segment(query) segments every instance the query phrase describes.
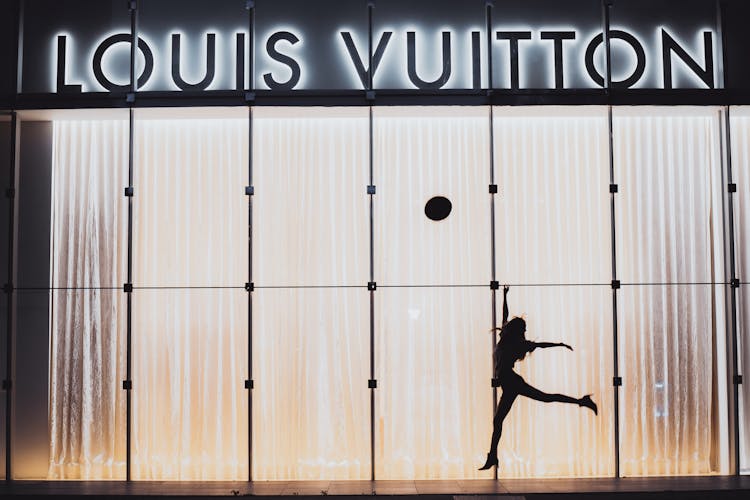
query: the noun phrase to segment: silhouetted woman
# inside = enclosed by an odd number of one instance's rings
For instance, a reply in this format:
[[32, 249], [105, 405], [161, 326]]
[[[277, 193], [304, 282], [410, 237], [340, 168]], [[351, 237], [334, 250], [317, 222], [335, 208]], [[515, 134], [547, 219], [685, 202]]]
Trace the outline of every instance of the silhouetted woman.
[[509, 412], [517, 396], [521, 395], [542, 402], [559, 402], [575, 404], [589, 408], [597, 415], [597, 407], [588, 394], [579, 399], [560, 394], [547, 394], [531, 386], [519, 375], [512, 370], [516, 361], [522, 360], [527, 354], [533, 352], [536, 348], [563, 347], [573, 350], [569, 345], [561, 343], [537, 343], [525, 340], [526, 322], [521, 318], [515, 317], [508, 322], [508, 314], [507, 295], [510, 287], [505, 286], [503, 292], [503, 325], [500, 329], [500, 338], [495, 348], [494, 355], [494, 374], [502, 389], [502, 394], [493, 421], [493, 431], [490, 449], [486, 462], [479, 470], [485, 470], [498, 465], [497, 450], [502, 430], [502, 423]]

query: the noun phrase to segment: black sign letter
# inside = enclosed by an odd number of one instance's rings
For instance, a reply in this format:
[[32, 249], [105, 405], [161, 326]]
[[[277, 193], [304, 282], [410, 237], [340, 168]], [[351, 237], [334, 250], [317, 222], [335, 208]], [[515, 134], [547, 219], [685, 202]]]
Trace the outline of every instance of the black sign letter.
[[191, 84], [186, 82], [182, 79], [180, 70], [181, 54], [181, 34], [172, 34], [172, 78], [175, 84], [182, 90], [204, 90], [210, 85], [214, 78], [215, 72], [215, 34], [207, 33], [206, 50], [207, 55], [206, 68], [206, 75], [201, 81], [195, 84]]
[[[612, 81], [612, 88], [629, 88], [636, 84], [641, 78], [645, 72], [646, 60], [645, 52], [643, 47], [635, 37], [629, 33], [619, 30], [611, 30], [609, 35], [610, 39], [621, 39], [631, 46], [637, 58], [636, 67], [632, 75], [624, 80], [618, 82]], [[605, 79], [597, 70], [594, 64], [594, 54], [599, 45], [603, 43], [604, 37], [602, 33], [592, 39], [587, 48], [585, 55], [585, 63], [587, 71], [592, 80], [600, 86], [605, 87]]]
[[[131, 34], [121, 33], [110, 36], [104, 40], [97, 48], [94, 54], [92, 65], [94, 74], [96, 79], [102, 87], [111, 92], [116, 91], [126, 92], [130, 90], [130, 84], [118, 85], [110, 81], [104, 74], [102, 68], [102, 59], [107, 50], [114, 45], [118, 43], [130, 43], [132, 39]], [[143, 87], [151, 76], [154, 66], [154, 58], [151, 50], [144, 40], [139, 38], [138, 43], [138, 47], [144, 56], [145, 62], [145, 66], [142, 73], [138, 79], [137, 84], [138, 88]]]
[[[350, 33], [341, 31], [341, 34], [348, 52], [357, 72], [364, 89], [369, 89], [368, 69], [365, 68], [361, 58], [355, 46]], [[383, 56], [385, 50], [393, 33], [391, 32], [384, 32], [379, 41], [372, 60], [372, 77], [374, 78], [375, 73]]]
[[276, 61], [286, 65], [290, 68], [292, 73], [290, 79], [281, 83], [274, 80], [271, 73], [265, 73], [263, 77], [266, 84], [271, 90], [291, 90], [298, 84], [301, 74], [301, 70], [299, 64], [291, 57], [281, 53], [275, 47], [278, 42], [283, 40], [289, 42], [292, 46], [300, 41], [298, 37], [292, 33], [285, 31], [275, 33], [269, 37], [266, 46], [266, 50], [269, 56]]
[[554, 55], [555, 89], [564, 89], [564, 75], [563, 52], [563, 40], [575, 40], [575, 32], [571, 31], [554, 31], [546, 32], [542, 31], [541, 34], [541, 40], [554, 40]]
[[57, 87], [56, 92], [61, 93], [79, 93], [83, 90], [81, 85], [73, 85], [65, 83], [66, 55], [66, 46], [67, 36], [63, 35], [57, 37], [58, 41], [57, 62]]
[[709, 89], [714, 89], [714, 78], [712, 36], [711, 32], [707, 31], [703, 33], [704, 39], [704, 49], [705, 69], [702, 68], [666, 31], [662, 27], [661, 31], [664, 80], [664, 89], [673, 89], [672, 74], [672, 66], [671, 53], [674, 52], [701, 80]]
[[509, 42], [510, 57], [511, 89], [514, 90], [519, 90], [519, 53], [518, 48], [519, 44], [519, 40], [531, 40], [531, 31], [501, 31], [496, 33], [497, 40], [508, 40]]
[[438, 89], [443, 87], [447, 82], [451, 74], [451, 41], [449, 32], [442, 32], [442, 73], [437, 79], [431, 82], [424, 81], [417, 75], [416, 68], [416, 51], [415, 32], [409, 31], [407, 34], [407, 61], [408, 75], [411, 82], [419, 89]]

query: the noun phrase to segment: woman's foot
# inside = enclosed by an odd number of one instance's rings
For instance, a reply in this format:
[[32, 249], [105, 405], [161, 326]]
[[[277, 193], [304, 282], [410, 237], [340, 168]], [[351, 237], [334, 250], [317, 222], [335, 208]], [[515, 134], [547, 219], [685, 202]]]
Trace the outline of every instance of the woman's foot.
[[498, 460], [495, 454], [489, 453], [488, 452], [487, 459], [484, 465], [477, 470], [487, 470], [494, 466], [498, 466]]
[[598, 415], [598, 411], [597, 406], [592, 400], [590, 396], [591, 395], [586, 395], [580, 399], [579, 406], [584, 406], [592, 410], [595, 414], [596, 415]]

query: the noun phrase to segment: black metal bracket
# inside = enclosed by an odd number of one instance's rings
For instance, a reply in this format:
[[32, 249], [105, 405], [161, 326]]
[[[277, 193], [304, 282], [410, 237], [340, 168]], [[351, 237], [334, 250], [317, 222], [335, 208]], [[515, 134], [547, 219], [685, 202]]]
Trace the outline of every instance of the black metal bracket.
[[126, 103], [134, 103], [135, 101], [135, 93], [131, 92], [130, 92], [126, 94]]
[[739, 278], [735, 278], [731, 280], [730, 283], [731, 288], [737, 289], [740, 288], [740, 280]]
[[368, 282], [367, 287], [368, 291], [374, 291], [377, 289], [377, 285], [376, 282]]
[[250, 390], [254, 388], [254, 380], [250, 379], [244, 381], [244, 388]]
[[490, 282], [490, 289], [493, 290], [499, 290], [500, 286], [499, 287], [499, 282], [494, 280]]
[[246, 0], [245, 5], [245, 9], [247, 10], [251, 10], [255, 8], [255, 1], [253, 0]]
[[135, 0], [129, 0], [129, 11], [133, 12], [137, 10], [137, 1]]
[[12, 382], [9, 380], [3, 380], [2, 383], [2, 390], [5, 391], [10, 391], [12, 387]]
[[624, 384], [623, 383], [622, 377], [616, 376], [617, 377], [613, 377], [613, 386], [616, 387], [620, 387]]
[[609, 192], [612, 194], [618, 193], [618, 184], [610, 184], [609, 187]]
[[12, 283], [7, 283], [3, 285], [3, 292], [7, 294], [11, 293], [13, 291], [13, 287], [14, 288]]
[[132, 381], [130, 380], [125, 380], [122, 382], [122, 386], [123, 390], [132, 390]]
[[368, 388], [371, 389], [376, 389], [377, 387], [377, 380], [375, 379], [369, 379], [368, 382]]
[[6, 198], [11, 199], [13, 199], [15, 196], [16, 192], [15, 188], [8, 188], [5, 190], [5, 194]]
[[129, 186], [124, 189], [124, 196], [127, 197], [133, 197], [134, 195], [134, 188], [133, 186]]
[[253, 196], [254, 194], [254, 186], [246, 186], [245, 189], [245, 195], [249, 196]]
[[256, 98], [256, 93], [252, 91], [246, 91], [244, 95], [244, 99], [246, 103], [254, 103]]
[[743, 379], [742, 375], [734, 375], [733, 380], [734, 385], [742, 385], [743, 381]]
[[132, 293], [133, 289], [133, 287], [132, 283], [125, 283], [123, 286], [123, 291], [126, 293]]
[[255, 287], [253, 282], [246, 282], [244, 286], [245, 291], [250, 292], [254, 292]]
[[620, 280], [612, 280], [611, 285], [611, 287], [613, 290], [620, 289], [621, 285], [621, 284]]
[[736, 193], [737, 191], [737, 187], [736, 183], [729, 183], [728, 186], [728, 192], [731, 193]]
[[496, 184], [490, 184], [489, 187], [489, 193], [492, 194], [497, 194], [498, 192], [498, 185]]
[[491, 381], [491, 386], [494, 388], [500, 387], [500, 382], [499, 378], [492, 378]]
[[376, 95], [375, 91], [371, 90], [369, 90], [365, 92], [365, 97], [367, 101], [374, 101], [376, 97]]
[[376, 186], [374, 185], [368, 185], [367, 188], [367, 194], [370, 195], [375, 195], [376, 193]]

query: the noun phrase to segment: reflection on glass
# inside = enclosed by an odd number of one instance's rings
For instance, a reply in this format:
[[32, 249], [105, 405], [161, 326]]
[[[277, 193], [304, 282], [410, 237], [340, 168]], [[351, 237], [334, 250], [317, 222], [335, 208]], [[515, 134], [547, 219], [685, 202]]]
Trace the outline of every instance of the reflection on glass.
[[245, 290], [134, 290], [133, 295], [133, 394], [132, 475], [137, 480], [245, 480], [248, 468], [248, 417], [247, 394], [243, 384], [247, 377], [247, 296]]
[[[489, 142], [489, 108], [434, 107], [430, 108], [381, 108], [374, 110], [374, 175], [377, 192], [374, 208], [375, 228], [375, 277], [379, 285], [474, 285], [489, 283], [491, 278], [490, 247]], [[451, 202], [451, 210], [446, 219], [432, 220], [426, 210], [427, 203], [437, 195]]]
[[699, 475], [728, 472], [727, 420], [726, 341], [723, 286], [698, 285], [652, 286], [625, 286], [618, 295], [618, 317], [620, 372], [623, 378], [620, 407], [621, 469], [624, 476]]
[[614, 158], [615, 178], [620, 188], [616, 198], [617, 261], [618, 277], [625, 283], [707, 283], [723, 281], [723, 222], [720, 123], [720, 114], [717, 108], [667, 108], [638, 107], [614, 109]]
[[486, 477], [476, 470], [484, 461], [492, 429], [492, 392], [490, 382], [492, 375], [491, 298], [488, 288], [394, 288], [378, 290], [375, 303], [376, 375], [378, 386], [376, 393], [376, 477], [391, 479], [445, 479]]
[[49, 479], [125, 479], [126, 429], [126, 395], [121, 386], [121, 381], [126, 379], [126, 315], [125, 293], [118, 290], [90, 290], [62, 291], [52, 291], [51, 312], [49, 411]]
[[265, 108], [254, 111], [253, 178], [255, 193], [253, 200], [253, 237], [254, 281], [259, 286], [277, 286], [364, 285], [368, 282], [369, 260], [369, 201], [366, 192], [369, 176], [368, 150], [369, 146], [367, 110], [334, 108], [313, 108], [293, 109]]
[[248, 176], [248, 123], [246, 110], [210, 110], [191, 109], [170, 112], [147, 110], [136, 115], [135, 148], [133, 247], [134, 286], [242, 286], [247, 280], [247, 241], [248, 203], [245, 192]]
[[120, 287], [127, 279], [127, 236], [128, 222], [127, 203], [122, 190], [128, 183], [128, 122], [121, 113], [113, 114], [106, 119], [87, 119], [79, 113], [62, 114], [53, 120], [52, 189], [52, 286], [69, 288], [80, 287]]
[[253, 302], [253, 346], [255, 387], [253, 391], [253, 478], [257, 480], [326, 479], [370, 479], [370, 410], [367, 382], [369, 375], [369, 318], [368, 293], [363, 289], [262, 289], [255, 292]]
[[507, 283], [608, 283], [611, 278], [611, 247], [610, 236], [608, 130], [606, 108], [580, 108], [544, 107], [544, 109], [514, 108], [494, 108], [494, 138], [496, 181], [500, 193], [496, 198], [497, 272]]

